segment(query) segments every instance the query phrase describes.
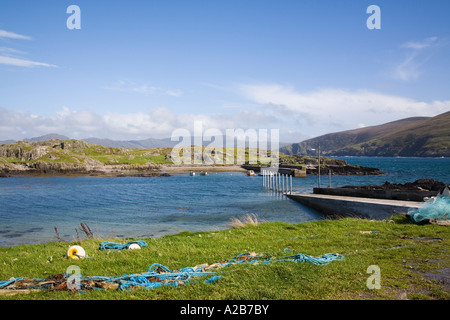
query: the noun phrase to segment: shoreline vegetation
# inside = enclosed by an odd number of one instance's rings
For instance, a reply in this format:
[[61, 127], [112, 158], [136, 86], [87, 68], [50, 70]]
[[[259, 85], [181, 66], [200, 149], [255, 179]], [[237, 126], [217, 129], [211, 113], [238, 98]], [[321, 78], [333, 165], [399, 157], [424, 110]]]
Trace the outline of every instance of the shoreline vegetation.
[[[258, 153], [247, 148], [244, 150], [234, 147], [234, 154], [225, 153], [221, 148], [209, 150], [209, 164], [195, 164], [196, 160], [202, 162], [205, 148], [201, 149], [203, 154], [197, 155], [195, 147], [191, 147], [191, 164], [174, 164], [171, 157], [173, 148], [134, 149], [106, 147], [99, 145], [95, 145], [79, 140], [68, 140], [52, 139], [39, 142], [32, 142], [20, 141], [15, 143], [0, 145], [0, 177], [21, 176], [103, 176], [107, 177], [128, 176], [165, 176], [193, 171], [222, 172], [243, 172], [247, 171], [240, 164], [248, 163], [250, 158], [256, 154], [257, 166], [270, 166], [270, 151]], [[330, 169], [333, 174], [371, 175], [384, 174], [378, 168], [368, 168], [357, 165], [350, 165], [345, 160], [321, 157], [321, 174], [329, 174]], [[279, 167], [295, 168], [302, 170], [307, 174], [317, 174], [318, 168], [318, 157], [291, 155], [279, 153]], [[214, 164], [217, 163], [229, 163], [229, 158], [233, 159], [233, 164]]]
[[[51, 243], [0, 248], [0, 281], [24, 277], [0, 289], [0, 300], [207, 300], [446, 300], [450, 298], [448, 277], [450, 233], [448, 227], [428, 224], [422, 225], [415, 224], [404, 214], [384, 220], [373, 220], [353, 218], [329, 219], [295, 224], [259, 221], [257, 215], [246, 217], [238, 217], [230, 221], [229, 229], [207, 232], [183, 232], [158, 238], [133, 239], [129, 238], [102, 239], [86, 232], [86, 238], [68, 242], [56, 241]], [[87, 285], [79, 290], [68, 290], [64, 274], [69, 266], [78, 266], [83, 277], [120, 277], [124, 275], [143, 274], [154, 262], [174, 272], [186, 267], [218, 265], [244, 253], [253, 256], [263, 257], [260, 263], [238, 264], [209, 270], [213, 273], [206, 277], [191, 277], [188, 282], [162, 286], [151, 289], [137, 285], [122, 290], [116, 285], [100, 284], [94, 291], [95, 282], [80, 282]], [[124, 244], [130, 241], [145, 241], [147, 245], [138, 250], [100, 250], [99, 243], [106, 240]], [[322, 265], [306, 260], [292, 262], [285, 258], [295, 255], [307, 255], [311, 257], [322, 257], [328, 254], [336, 254], [344, 258]], [[74, 260], [66, 256], [67, 248], [74, 245], [80, 245], [86, 252], [86, 258]], [[375, 276], [370, 268], [379, 267], [379, 287], [374, 289]], [[41, 279], [42, 288], [25, 288], [34, 283], [32, 279]], [[217, 276], [213, 282], [206, 282], [212, 275]]]

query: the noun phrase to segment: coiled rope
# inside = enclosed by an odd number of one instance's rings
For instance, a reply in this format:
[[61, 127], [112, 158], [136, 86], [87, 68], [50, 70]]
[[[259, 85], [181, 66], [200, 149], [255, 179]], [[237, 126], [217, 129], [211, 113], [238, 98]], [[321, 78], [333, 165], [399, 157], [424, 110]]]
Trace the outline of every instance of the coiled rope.
[[131, 244], [136, 244], [140, 246], [141, 247], [146, 247], [147, 245], [147, 243], [146, 242], [142, 240], [137, 240], [139, 241], [133, 241], [126, 243], [128, 244], [123, 244], [114, 242], [106, 241], [102, 242], [99, 246], [99, 250], [117, 250], [128, 249]]

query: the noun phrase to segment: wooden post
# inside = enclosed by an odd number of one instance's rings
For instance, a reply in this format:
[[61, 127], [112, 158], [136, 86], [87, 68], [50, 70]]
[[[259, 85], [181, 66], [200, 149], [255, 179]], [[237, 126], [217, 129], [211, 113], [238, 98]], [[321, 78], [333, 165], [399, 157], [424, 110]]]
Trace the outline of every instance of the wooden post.
[[292, 194], [292, 174], [290, 177], [290, 194]]
[[321, 172], [320, 171], [321, 167], [320, 160], [320, 143], [318, 146], [318, 186], [320, 189], [320, 176]]
[[331, 188], [331, 170], [329, 170], [329, 188]]
[[266, 171], [264, 169], [263, 173], [263, 176], [264, 186], [267, 187], [266, 175]]

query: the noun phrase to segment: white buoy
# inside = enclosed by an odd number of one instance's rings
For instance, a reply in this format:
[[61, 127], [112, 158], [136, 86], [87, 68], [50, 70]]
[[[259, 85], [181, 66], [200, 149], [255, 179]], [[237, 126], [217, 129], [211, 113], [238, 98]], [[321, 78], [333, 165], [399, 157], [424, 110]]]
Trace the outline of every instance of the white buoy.
[[70, 246], [67, 251], [66, 256], [67, 254], [67, 257], [77, 260], [81, 258], [84, 258], [86, 254], [85, 255], [85, 250], [80, 246], [76, 245], [74, 246]]
[[133, 243], [128, 246], [128, 250], [130, 250], [141, 249], [141, 248], [138, 244], [134, 243]]

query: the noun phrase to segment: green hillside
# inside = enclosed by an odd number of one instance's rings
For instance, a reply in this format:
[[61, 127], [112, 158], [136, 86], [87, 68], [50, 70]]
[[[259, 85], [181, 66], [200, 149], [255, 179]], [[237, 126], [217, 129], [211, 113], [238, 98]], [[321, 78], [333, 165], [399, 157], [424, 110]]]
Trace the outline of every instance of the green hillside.
[[344, 156], [394, 156], [417, 157], [450, 157], [450, 111], [434, 117], [416, 117], [408, 118], [380, 125], [328, 134], [288, 146], [281, 148], [281, 152], [288, 154], [312, 155], [317, 154], [317, 148], [319, 144], [323, 155]]

